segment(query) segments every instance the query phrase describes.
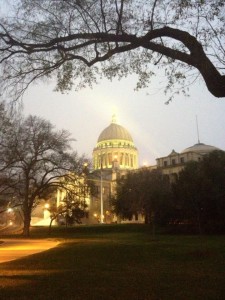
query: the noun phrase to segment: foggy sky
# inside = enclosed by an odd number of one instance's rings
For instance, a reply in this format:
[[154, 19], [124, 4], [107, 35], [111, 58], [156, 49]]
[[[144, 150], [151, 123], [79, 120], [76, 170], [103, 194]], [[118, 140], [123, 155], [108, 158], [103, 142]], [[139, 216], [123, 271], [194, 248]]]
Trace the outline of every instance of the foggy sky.
[[25, 115], [31, 114], [39, 116], [48, 120], [59, 129], [67, 129], [77, 141], [73, 143], [73, 148], [80, 154], [85, 154], [91, 158], [93, 149], [97, 142], [98, 137], [103, 129], [110, 125], [113, 113], [116, 113], [117, 118], [117, 122], [128, 130], [133, 138], [135, 144], [139, 151], [139, 165], [145, 164], [154, 165], [156, 158], [169, 155], [173, 149], [178, 152], [197, 143], [198, 139], [196, 120], [197, 115], [200, 142], [225, 150], [225, 98], [219, 99], [212, 96], [207, 90], [204, 84], [200, 81], [191, 87], [189, 98], [179, 95], [168, 105], [165, 104], [169, 97], [164, 94], [162, 88], [156, 78], [148, 89], [144, 89], [138, 92], [134, 91], [135, 85], [135, 78], [131, 76], [120, 81], [115, 80], [112, 82], [105, 80], [101, 80], [98, 85], [94, 85], [92, 89], [88, 88], [78, 91], [72, 91], [67, 94], [62, 94], [58, 92], [54, 92], [54, 85], [47, 83], [38, 84], [31, 87], [24, 96], [23, 102]]

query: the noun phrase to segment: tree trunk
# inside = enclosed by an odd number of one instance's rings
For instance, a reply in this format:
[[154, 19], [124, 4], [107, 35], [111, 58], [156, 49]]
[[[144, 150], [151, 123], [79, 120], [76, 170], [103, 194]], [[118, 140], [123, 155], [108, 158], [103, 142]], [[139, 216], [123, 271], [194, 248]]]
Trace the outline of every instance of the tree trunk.
[[152, 230], [153, 238], [155, 238], [155, 214], [156, 213], [152, 212], [151, 216]]
[[150, 214], [151, 213], [147, 212], [145, 214], [145, 224], [150, 224], [151, 218]]
[[31, 218], [27, 217], [26, 218], [25, 216], [24, 221], [23, 236], [28, 237], [30, 236], [30, 224]]
[[52, 217], [49, 225], [49, 227], [48, 234], [51, 235], [52, 225], [53, 221], [57, 218], [56, 217], [57, 216]]
[[24, 221], [23, 236], [28, 237], [30, 236], [30, 229], [31, 215], [31, 211], [30, 209], [26, 207], [26, 209], [24, 206]]
[[[141, 40], [141, 46], [176, 60], [182, 61], [188, 65], [197, 68], [201, 74], [210, 93], [216, 97], [225, 97], [225, 75], [221, 75], [217, 68], [207, 56], [201, 44], [196, 37], [191, 35], [187, 32], [182, 30], [169, 27], [166, 26], [162, 28], [151, 31], [144, 37]], [[156, 43], [152, 42], [154, 38], [171, 37], [169, 38], [177, 40], [184, 44], [189, 50], [190, 54]]]

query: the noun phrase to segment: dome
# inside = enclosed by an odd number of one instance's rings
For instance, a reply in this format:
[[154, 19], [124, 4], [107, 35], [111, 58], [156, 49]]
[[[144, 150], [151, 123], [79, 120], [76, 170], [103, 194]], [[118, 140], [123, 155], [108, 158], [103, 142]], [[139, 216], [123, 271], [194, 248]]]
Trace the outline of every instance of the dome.
[[212, 146], [201, 143], [198, 143], [194, 145], [183, 150], [181, 153], [193, 152], [201, 154], [206, 154], [213, 151], [217, 150], [221, 150], [219, 148]]
[[103, 130], [99, 136], [96, 146], [93, 150], [93, 155], [92, 153], [94, 170], [101, 170], [99, 169], [108, 170], [115, 170], [115, 168], [119, 168], [121, 170], [130, 170], [138, 168], [138, 153], [137, 149], [134, 144], [133, 140], [129, 132], [122, 126], [117, 124], [115, 118], [114, 114], [110, 125]]
[[102, 141], [109, 140], [126, 140], [132, 142], [133, 142], [133, 140], [130, 134], [123, 126], [116, 124], [114, 120], [113, 120], [111, 124], [103, 130], [99, 136], [98, 141], [98, 143]]

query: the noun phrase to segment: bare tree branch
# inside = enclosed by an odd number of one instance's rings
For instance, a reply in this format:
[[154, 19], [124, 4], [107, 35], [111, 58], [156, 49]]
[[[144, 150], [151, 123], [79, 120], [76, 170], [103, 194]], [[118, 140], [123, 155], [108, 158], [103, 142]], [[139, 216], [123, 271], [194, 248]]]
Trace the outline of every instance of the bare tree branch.
[[[225, 97], [225, 80], [224, 76], [225, 52], [224, 46], [225, 37], [223, 12], [225, 12], [225, 4], [218, 0], [210, 4], [205, 2], [171, 1], [167, 0], [163, 1], [152, 0], [146, 1], [103, 0], [88, 1], [60, 0], [56, 1], [50, 0], [41, 1], [33, 0], [32, 4], [24, 0], [18, 0], [17, 16], [1, 20], [0, 25], [0, 47], [2, 71], [0, 73], [2, 92], [14, 89], [18, 95], [22, 95], [24, 91], [33, 81], [46, 76], [58, 76], [58, 90], [62, 91], [70, 88], [80, 80], [90, 83], [95, 81], [96, 76], [107, 74], [108, 78], [116, 76], [116, 69], [119, 78], [135, 71], [140, 77], [146, 74], [151, 77], [151, 68], [146, 69], [145, 65], [166, 66], [172, 70], [172, 65], [182, 62], [191, 70], [194, 68], [199, 71], [209, 91], [216, 97]], [[177, 80], [174, 84], [179, 84], [179, 80]], [[213, 54], [215, 59], [210, 60]], [[86, 67], [91, 68], [88, 72]]]

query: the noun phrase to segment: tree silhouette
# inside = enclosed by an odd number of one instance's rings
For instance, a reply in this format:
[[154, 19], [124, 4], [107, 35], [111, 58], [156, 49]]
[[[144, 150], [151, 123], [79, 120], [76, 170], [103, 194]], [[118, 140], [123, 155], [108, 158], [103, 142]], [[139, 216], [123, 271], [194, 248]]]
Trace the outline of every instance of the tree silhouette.
[[181, 0], [117, 0], [113, 1], [109, 0], [41, 0], [19, 0], [13, 5], [14, 1], [9, 0], [10, 6], [2, 10], [2, 16], [0, 20], [0, 35], [1, 69], [0, 73], [1, 91], [18, 98], [32, 82], [41, 78], [57, 77], [57, 90], [62, 91], [70, 90], [74, 84], [78, 88], [95, 83], [98, 78], [105, 77], [111, 79], [115, 77], [121, 78], [134, 73], [139, 76], [137, 88], [148, 86], [157, 68], [164, 71], [168, 79], [165, 91], [171, 91], [171, 98], [174, 93], [181, 91], [185, 93], [188, 87], [192, 83], [200, 76], [205, 83], [210, 93], [216, 97], [225, 97], [225, 77], [224, 73], [225, 59], [224, 37], [225, 33], [225, 2], [220, 0], [195, 1]]
[[47, 190], [53, 187], [61, 186], [62, 184], [60, 180], [66, 176], [71, 172], [75, 172], [78, 174], [82, 174], [84, 158], [80, 157], [75, 153], [70, 151], [70, 143], [72, 140], [69, 133], [66, 130], [56, 131], [51, 123], [38, 117], [30, 116], [25, 119], [22, 119], [14, 124], [11, 129], [11, 135], [8, 134], [8, 139], [3, 152], [5, 161], [11, 162], [6, 169], [7, 173], [5, 173], [10, 179], [6, 184], [14, 196], [14, 202], [12, 205], [21, 206], [23, 213], [24, 225], [23, 234], [29, 237], [31, 216], [32, 211], [38, 204], [41, 198]]

